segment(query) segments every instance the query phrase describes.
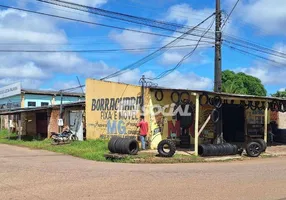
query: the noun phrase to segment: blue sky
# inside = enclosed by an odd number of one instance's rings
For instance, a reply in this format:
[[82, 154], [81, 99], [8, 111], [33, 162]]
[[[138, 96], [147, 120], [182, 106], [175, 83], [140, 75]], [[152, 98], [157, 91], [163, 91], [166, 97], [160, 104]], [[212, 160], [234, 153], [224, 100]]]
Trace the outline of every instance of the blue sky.
[[[1, 49], [60, 50], [137, 48], [151, 48], [160, 47], [173, 39], [168, 38], [84, 24], [2, 8], [0, 12], [0, 24], [1, 28], [0, 39]], [[77, 75], [83, 85], [86, 78], [101, 78], [140, 59], [155, 50], [147, 50], [138, 52], [123, 51], [110, 53], [0, 53], [0, 86], [21, 81], [24, 88], [49, 89], [62, 89], [77, 86]], [[286, 15], [286, 0], [277, 0], [275, 5], [269, 0], [241, 0], [223, 30], [223, 37], [226, 42], [238, 42], [229, 36], [256, 43], [278, 51], [286, 53], [285, 35]], [[69, 1], [123, 13], [190, 26], [194, 26], [214, 12], [215, 0], [191, 1], [171, 0], [144, 1], [136, 0], [69, 0]], [[177, 88], [202, 89], [211, 90], [213, 86], [214, 62], [213, 39], [204, 39], [207, 43], [197, 49], [192, 57], [186, 60], [175, 72], [155, 82], [160, 85]], [[222, 68], [246, 73], [260, 78], [270, 94], [285, 87], [286, 77], [285, 65], [280, 65], [243, 54], [224, 46]], [[155, 33], [159, 33], [178, 37], [180, 34], [141, 25], [129, 23], [50, 5], [32, 0], [4, 0], [2, 4], [89, 21]], [[183, 56], [191, 51], [193, 47], [181, 49], [171, 49], [135, 70], [126, 73], [110, 80], [137, 84], [142, 73], [151, 78], [166, 70], [175, 66]], [[236, 0], [222, 0], [223, 20], [231, 9]], [[256, 54], [281, 63], [286, 63], [284, 58], [258, 52], [250, 51]], [[193, 45], [197, 42], [182, 40], [175, 45]], [[205, 29], [211, 24], [212, 20], [209, 20], [200, 27]], [[213, 37], [214, 26], [206, 36]], [[198, 37], [188, 36], [185, 38], [198, 40]], [[203, 33], [196, 31], [197, 35]]]

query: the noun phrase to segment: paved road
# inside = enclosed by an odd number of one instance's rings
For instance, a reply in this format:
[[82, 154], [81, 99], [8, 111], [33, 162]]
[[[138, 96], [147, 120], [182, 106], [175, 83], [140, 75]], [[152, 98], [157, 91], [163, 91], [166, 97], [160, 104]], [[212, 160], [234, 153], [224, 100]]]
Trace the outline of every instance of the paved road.
[[130, 164], [100, 163], [67, 156], [50, 152], [4, 145], [0, 144], [0, 200], [13, 199], [26, 200], [42, 199], [65, 200], [94, 199], [98, 200], [103, 199], [109, 200], [114, 199], [131, 200], [168, 199], [209, 199], [216, 200], [220, 199], [271, 200], [282, 199], [286, 197], [286, 158], [257, 159], [250, 161], [237, 161], [229, 163], [216, 163], [174, 164], [170, 165], [164, 164], [155, 165], [143, 164]]

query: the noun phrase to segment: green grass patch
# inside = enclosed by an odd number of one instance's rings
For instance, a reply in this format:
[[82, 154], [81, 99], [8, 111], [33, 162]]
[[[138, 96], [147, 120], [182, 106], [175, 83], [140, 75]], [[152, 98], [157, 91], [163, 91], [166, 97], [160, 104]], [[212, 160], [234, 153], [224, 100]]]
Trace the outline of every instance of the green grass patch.
[[[107, 160], [104, 156], [104, 154], [108, 153], [108, 140], [104, 140], [98, 139], [99, 140], [76, 141], [69, 144], [59, 145], [52, 145], [50, 139], [38, 140], [30, 136], [23, 136], [19, 141], [17, 134], [11, 134], [6, 130], [2, 130], [0, 133], [0, 143], [5, 144], [13, 145], [35, 149], [41, 149], [65, 154], [90, 160], [101, 161], [113, 162], [132, 163], [152, 163], [156, 164], [161, 163], [184, 163], [205, 162], [209, 162], [205, 159], [197, 156], [191, 155], [175, 154], [173, 157], [169, 158], [158, 157], [156, 152], [139, 152], [138, 155], [132, 156], [128, 156], [124, 158], [120, 159], [109, 159]], [[225, 160], [216, 160], [212, 162], [225, 162]]]

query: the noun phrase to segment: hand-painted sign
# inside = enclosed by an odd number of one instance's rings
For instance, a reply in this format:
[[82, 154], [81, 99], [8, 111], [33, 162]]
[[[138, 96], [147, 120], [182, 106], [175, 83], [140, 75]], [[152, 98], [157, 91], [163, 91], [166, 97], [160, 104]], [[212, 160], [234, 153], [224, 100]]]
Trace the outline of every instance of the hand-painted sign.
[[17, 83], [13, 84], [0, 88], [0, 99], [21, 94], [21, 83]]

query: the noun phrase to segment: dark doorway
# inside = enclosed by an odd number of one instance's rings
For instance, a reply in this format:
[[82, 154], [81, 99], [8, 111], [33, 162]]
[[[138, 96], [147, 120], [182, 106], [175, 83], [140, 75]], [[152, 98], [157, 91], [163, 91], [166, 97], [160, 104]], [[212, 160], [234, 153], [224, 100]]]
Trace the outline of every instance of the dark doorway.
[[223, 128], [223, 132], [224, 140], [227, 142], [244, 142], [244, 135], [245, 129], [244, 131], [245, 117], [245, 111], [243, 106], [239, 105], [234, 105], [224, 104], [222, 107]]
[[43, 112], [39, 113], [36, 113], [36, 127], [37, 135], [44, 139], [47, 138], [47, 133], [48, 125], [47, 116], [47, 112]]

